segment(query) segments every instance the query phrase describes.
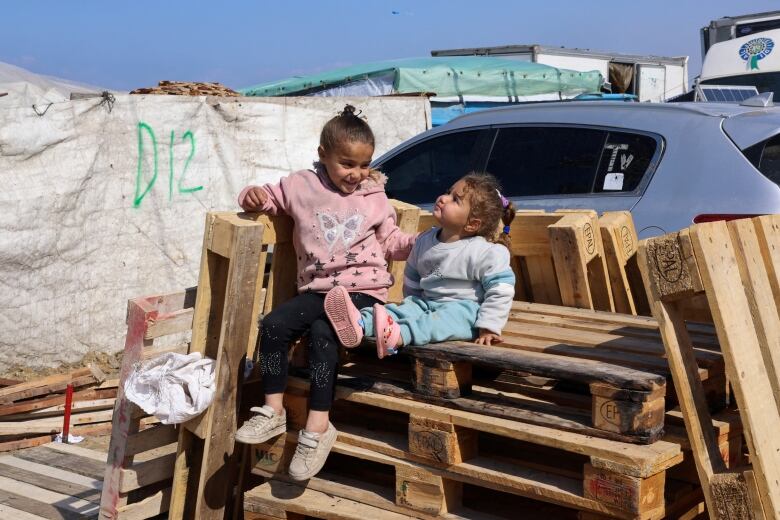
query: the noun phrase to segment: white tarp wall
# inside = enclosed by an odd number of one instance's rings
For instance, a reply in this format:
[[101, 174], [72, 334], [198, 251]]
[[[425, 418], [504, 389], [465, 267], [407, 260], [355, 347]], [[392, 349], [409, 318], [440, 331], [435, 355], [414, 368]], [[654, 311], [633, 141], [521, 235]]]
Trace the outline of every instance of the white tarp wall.
[[236, 195], [245, 184], [275, 181], [291, 171], [309, 167], [315, 158], [321, 126], [348, 102], [362, 110], [377, 136], [375, 157], [430, 126], [430, 107], [426, 98], [221, 98], [121, 95], [110, 105], [97, 98], [38, 106], [37, 113], [27, 104], [0, 101], [0, 234], [0, 373], [16, 366], [40, 367], [78, 361], [88, 351], [116, 352], [124, 347], [126, 300], [137, 296], [178, 291], [197, 284], [205, 212], [212, 210], [237, 210]]

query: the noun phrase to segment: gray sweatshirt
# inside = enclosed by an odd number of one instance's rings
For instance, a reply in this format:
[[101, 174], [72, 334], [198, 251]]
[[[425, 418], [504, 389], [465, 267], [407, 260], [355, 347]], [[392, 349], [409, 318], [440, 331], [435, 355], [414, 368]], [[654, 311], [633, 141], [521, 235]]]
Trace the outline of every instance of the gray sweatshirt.
[[404, 274], [404, 296], [415, 296], [438, 302], [465, 300], [478, 302], [480, 306], [475, 326], [500, 334], [507, 321], [514, 294], [515, 276], [511, 268], [509, 251], [503, 245], [491, 243], [479, 236], [466, 238], [450, 243], [441, 243], [437, 237], [440, 228], [436, 227], [420, 234], [408, 258]]

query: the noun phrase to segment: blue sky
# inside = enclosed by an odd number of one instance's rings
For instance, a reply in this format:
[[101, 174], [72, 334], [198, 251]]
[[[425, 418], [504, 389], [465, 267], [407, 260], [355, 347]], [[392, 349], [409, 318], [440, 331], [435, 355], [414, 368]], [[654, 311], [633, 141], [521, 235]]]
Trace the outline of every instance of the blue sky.
[[701, 66], [699, 28], [715, 18], [780, 9], [780, 2], [764, 0], [650, 1], [599, 2], [551, 0], [536, 2], [485, 0], [376, 0], [251, 2], [243, 0], [227, 2], [193, 0], [186, 2], [136, 0], [118, 3], [102, 1], [5, 0], [0, 7], [0, 60], [37, 72], [119, 90], [156, 85], [159, 80], [218, 81], [234, 88], [370, 61], [427, 55], [435, 49], [534, 43], [628, 53], [671, 56], [690, 55], [690, 76], [697, 75]]

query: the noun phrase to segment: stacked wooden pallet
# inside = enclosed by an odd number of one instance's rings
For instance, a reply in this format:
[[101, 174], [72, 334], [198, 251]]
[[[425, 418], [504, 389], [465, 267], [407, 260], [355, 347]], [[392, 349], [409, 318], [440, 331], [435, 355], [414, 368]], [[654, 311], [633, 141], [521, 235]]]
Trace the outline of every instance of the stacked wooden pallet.
[[[647, 241], [640, 249], [640, 263], [652, 302], [653, 314], [659, 322], [685, 422], [690, 436], [699, 477], [713, 518], [780, 518], [780, 405], [780, 272], [780, 216], [770, 215], [756, 218], [696, 225], [682, 231]], [[695, 373], [693, 358], [695, 348], [683, 318], [683, 309], [690, 299], [706, 297], [723, 351], [726, 373], [730, 382], [745, 432], [751, 469], [728, 472], [717, 455], [716, 441], [708, 427], [709, 417], [701, 384]]]
[[70, 434], [78, 435], [111, 432], [112, 411], [117, 390], [115, 381], [105, 381], [105, 377], [98, 367], [91, 365], [68, 373], [49, 376], [25, 382], [6, 380], [0, 380], [0, 452], [32, 447], [51, 442], [54, 436], [63, 430], [66, 399], [65, 391], [69, 384], [73, 387], [70, 421], [71, 428]]
[[156, 87], [140, 88], [131, 91], [130, 94], [151, 94], [174, 95], [199, 96], [210, 96], [237, 97], [241, 94], [217, 82], [203, 83], [205, 82], [179, 82], [163, 80]]
[[[516, 256], [518, 266], [550, 263], [544, 294], [577, 295], [584, 308], [516, 301], [501, 346], [475, 348], [466, 343], [409, 348], [405, 354], [377, 362], [370, 347], [345, 352], [332, 418], [340, 433], [334, 452], [323, 473], [303, 487], [285, 480], [284, 469], [306, 411], [308, 377], [292, 376], [286, 398], [291, 431], [265, 445], [237, 451], [231, 439], [242, 413], [262, 398], [257, 376], [241, 384], [244, 358], [255, 352], [257, 318], [294, 293], [295, 261], [289, 220], [251, 215], [209, 214], [198, 290], [131, 301], [122, 381], [138, 359], [162, 351], [153, 344], [156, 337], [193, 330], [191, 348], [221, 361], [217, 374], [221, 398], [200, 418], [177, 428], [157, 426], [141, 431], [143, 413], [118, 394], [101, 507], [102, 518], [146, 518], [170, 510], [170, 518], [221, 518], [232, 506], [241, 507], [242, 493], [230, 494], [234, 484], [243, 492], [243, 508], [255, 518], [365, 518], [430, 517], [514, 518], [518, 507], [547, 512], [547, 518], [693, 518], [702, 511], [702, 495], [657, 322], [652, 318], [594, 310], [597, 290], [584, 297], [578, 292], [601, 280], [615, 303], [616, 286], [640, 308], [632, 281], [632, 231], [624, 232], [625, 215], [603, 226], [592, 213], [520, 213], [512, 229], [518, 238], [537, 245]], [[701, 425], [715, 441], [713, 454], [726, 466], [740, 463], [742, 435], [738, 419], [723, 407], [728, 399], [724, 364], [713, 325], [687, 323], [685, 327], [693, 342], [691, 373], [702, 386], [705, 404], [715, 414]], [[617, 265], [622, 272], [588, 276], [588, 249], [604, 252], [597, 265]], [[558, 276], [552, 245], [557, 232], [567, 264], [577, 276]], [[427, 216], [415, 208], [401, 208], [401, 222], [413, 229], [424, 228]], [[290, 356], [305, 373], [305, 348], [293, 347]], [[604, 239], [606, 227], [614, 245], [589, 246], [588, 237]], [[250, 485], [250, 472], [268, 480], [259, 486]], [[546, 223], [531, 234], [531, 223], [544, 217]], [[626, 258], [609, 258], [619, 246]], [[133, 460], [143, 452], [146, 461]], [[584, 231], [602, 229], [601, 235]]]

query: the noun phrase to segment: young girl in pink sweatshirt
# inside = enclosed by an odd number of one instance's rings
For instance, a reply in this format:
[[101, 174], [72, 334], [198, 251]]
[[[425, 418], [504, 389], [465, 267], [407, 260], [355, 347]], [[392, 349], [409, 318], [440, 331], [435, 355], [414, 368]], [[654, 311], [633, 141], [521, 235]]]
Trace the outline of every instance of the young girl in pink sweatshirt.
[[290, 343], [308, 332], [311, 380], [308, 418], [288, 471], [292, 479], [301, 480], [311, 478], [321, 469], [336, 438], [336, 430], [328, 420], [337, 372], [339, 341], [325, 314], [324, 297], [336, 285], [346, 288], [354, 305], [361, 308], [384, 302], [393, 280], [387, 269], [387, 259], [406, 260], [416, 236], [402, 233], [397, 226], [395, 213], [384, 192], [385, 176], [369, 168], [374, 149], [374, 136], [368, 124], [356, 114], [354, 107], [347, 105], [343, 112], [326, 123], [320, 135], [319, 158], [313, 169], [294, 172], [276, 184], [245, 187], [237, 200], [244, 210], [291, 217], [294, 221], [293, 240], [297, 258], [298, 295], [277, 307], [263, 319], [260, 333], [261, 365], [265, 395], [265, 406], [252, 408], [254, 415], [236, 433], [236, 441], [251, 444], [262, 443], [286, 430], [286, 417], [282, 402], [287, 379], [287, 352]]

